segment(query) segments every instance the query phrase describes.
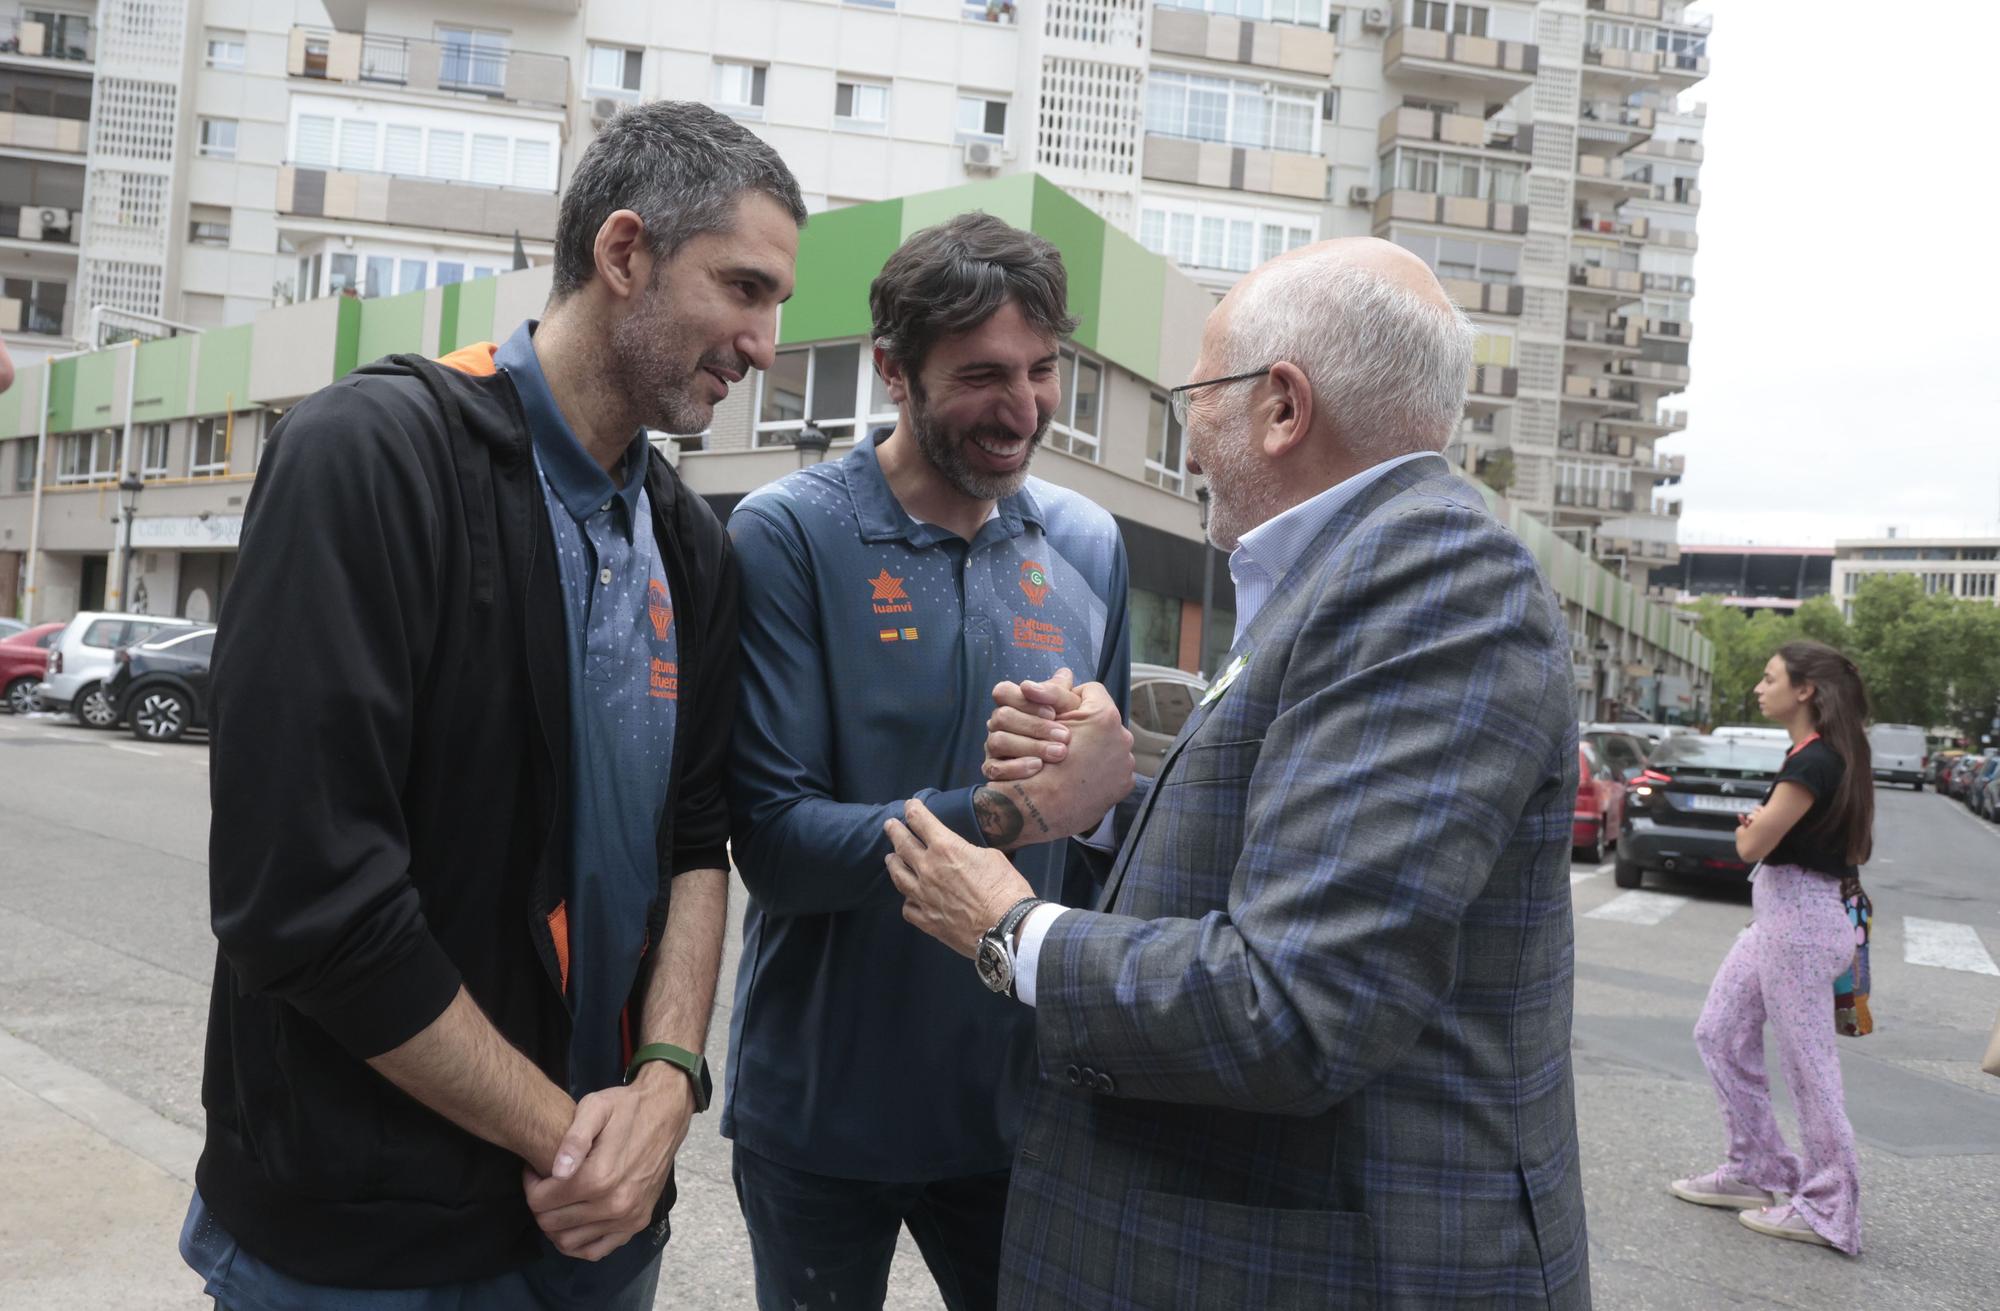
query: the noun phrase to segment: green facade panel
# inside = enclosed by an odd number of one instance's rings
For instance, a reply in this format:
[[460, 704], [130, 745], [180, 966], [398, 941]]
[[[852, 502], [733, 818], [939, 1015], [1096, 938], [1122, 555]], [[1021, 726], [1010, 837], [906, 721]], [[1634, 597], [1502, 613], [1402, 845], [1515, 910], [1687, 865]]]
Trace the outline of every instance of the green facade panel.
[[[255, 325], [244, 324], [232, 327], [208, 330], [201, 335], [196, 364], [195, 391], [191, 413], [199, 415], [218, 414], [245, 408], [249, 405], [251, 352]], [[354, 305], [358, 310], [358, 302], [343, 302]]]
[[133, 417], [136, 423], [183, 417], [192, 412], [188, 404], [196, 338], [191, 335], [145, 341], [138, 348], [133, 397]]
[[48, 387], [45, 399], [48, 429], [51, 433], [69, 431], [76, 426], [74, 407], [77, 367], [77, 359], [53, 360], [48, 366]]
[[[495, 324], [498, 282], [495, 278], [488, 277], [457, 284], [458, 302], [455, 323], [455, 342], [450, 349], [484, 341], [497, 341], [501, 339]], [[513, 325], [507, 325], [510, 332]]]
[[[1051, 242], [1062, 255], [1067, 274], [1069, 311], [1080, 321], [1073, 338], [1080, 346], [1107, 355], [1100, 342], [1104, 314], [1101, 297], [1105, 287], [1105, 249], [1108, 226], [1100, 216], [1059, 188], [1037, 175], [1031, 175], [1034, 186], [1033, 230]], [[1155, 296], [1146, 312], [1153, 325], [1156, 339], [1161, 299]], [[1154, 370], [1135, 370], [1150, 379], [1157, 368], [1157, 345], [1154, 346]]]
[[781, 312], [779, 343], [785, 345], [848, 337], [868, 337], [872, 324], [868, 302], [869, 286], [903, 239], [903, 214], [909, 202], [888, 201], [831, 211], [814, 216], [801, 232], [795, 293]]
[[[1038, 199], [1037, 177], [1032, 174], [1019, 174], [925, 193], [881, 203], [900, 209], [897, 245], [919, 230], [936, 225], [962, 213], [976, 211], [992, 214], [1018, 228], [1033, 229]], [[881, 265], [878, 260], [869, 273], [871, 278]], [[814, 217], [807, 231], [824, 217]], [[801, 264], [806, 262], [802, 246]]]
[[462, 284], [450, 284], [438, 289], [440, 306], [438, 339], [434, 355], [441, 356], [451, 353], [462, 344], [458, 336], [459, 313]]
[[362, 362], [359, 355], [361, 329], [363, 318], [363, 304], [360, 299], [341, 296], [337, 301], [333, 381], [344, 377]]
[[124, 373], [130, 366], [130, 347], [122, 345], [81, 356], [75, 361], [74, 394], [71, 425], [82, 428], [122, 427], [124, 416], [117, 408], [117, 398]]
[[356, 365], [368, 363], [390, 354], [424, 352], [422, 334], [426, 292], [414, 291], [390, 297], [360, 301], [361, 321], [357, 344]]

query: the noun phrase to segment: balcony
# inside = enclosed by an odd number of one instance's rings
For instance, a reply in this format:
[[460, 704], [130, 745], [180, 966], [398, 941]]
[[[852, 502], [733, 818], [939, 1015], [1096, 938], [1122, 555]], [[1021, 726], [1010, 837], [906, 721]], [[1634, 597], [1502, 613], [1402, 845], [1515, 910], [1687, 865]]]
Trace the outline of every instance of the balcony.
[[1655, 127], [1655, 110], [1650, 107], [1631, 106], [1617, 101], [1585, 101], [1581, 107], [1578, 137], [1579, 149], [1587, 154], [1616, 155], [1639, 148], [1650, 139]]
[[1591, 487], [1560, 485], [1555, 489], [1555, 504], [1561, 507], [1591, 509], [1615, 512], [1629, 512], [1635, 508], [1636, 500], [1633, 492]]
[[1663, 361], [1625, 358], [1613, 362], [1608, 371], [1621, 378], [1626, 378], [1643, 385], [1654, 385], [1674, 389], [1684, 387], [1690, 379], [1690, 367], [1686, 364]]
[[1641, 348], [1641, 324], [1636, 320], [1621, 316], [1600, 320], [1572, 320], [1567, 326], [1565, 335], [1568, 342], [1579, 347], [1596, 347], [1616, 353], [1635, 352]]
[[1491, 365], [1474, 365], [1468, 381], [1468, 406], [1476, 406], [1483, 402], [1489, 403], [1515, 398], [1518, 390], [1518, 372], [1516, 368]]
[[1617, 304], [1638, 298], [1646, 288], [1643, 274], [1635, 270], [1617, 270], [1588, 265], [1573, 265], [1570, 271], [1571, 300], [1600, 298]]
[[1615, 435], [1601, 431], [1596, 424], [1584, 424], [1581, 429], [1563, 429], [1558, 433], [1557, 444], [1559, 450], [1629, 459], [1635, 455], [1635, 439], [1629, 435]]
[[1660, 159], [1692, 163], [1701, 163], [1706, 155], [1702, 141], [1668, 140], [1655, 137], [1634, 148], [1632, 153], [1635, 158]]
[[90, 17], [82, 14], [26, 11], [16, 6], [11, 14], [0, 14], [0, 59], [24, 65], [52, 65], [71, 68], [87, 76], [94, 61], [95, 35]]
[[0, 238], [19, 242], [75, 248], [81, 213], [60, 207], [26, 204], [0, 203]]
[[1578, 231], [1604, 236], [1614, 237], [1637, 244], [1647, 240], [1650, 224], [1644, 216], [1626, 219], [1617, 216], [1585, 211], [1577, 213], [1574, 226]]
[[[60, 338], [63, 330], [60, 302], [51, 309], [14, 297], [0, 297], [0, 333], [23, 333]], [[63, 290], [58, 283], [57, 290]]]
[[1463, 310], [1471, 314], [1518, 316], [1522, 313], [1524, 304], [1524, 289], [1518, 285], [1453, 278], [1441, 278], [1440, 282], [1447, 295]]
[[1586, 0], [1586, 6], [1590, 11], [1618, 17], [1636, 18], [1657, 21], [1661, 18], [1662, 7], [1661, 0]]
[[296, 26], [291, 29], [287, 71], [292, 77], [348, 84], [396, 88], [414, 92], [502, 101], [527, 107], [566, 110], [570, 96], [567, 58], [531, 52]]
[[1579, 155], [1576, 165], [1576, 186], [1579, 194], [1594, 194], [1609, 198], [1614, 202], [1647, 196], [1653, 188], [1650, 179], [1627, 176], [1621, 159], [1586, 153]]
[[1698, 234], [1690, 230], [1668, 228], [1658, 224], [1653, 224], [1640, 234], [1641, 238], [1653, 246], [1692, 252], [1698, 248]]
[[1704, 54], [1680, 53], [1668, 53], [1659, 57], [1659, 78], [1681, 90], [1706, 78], [1710, 71], [1709, 58]]
[[1476, 95], [1486, 102], [1505, 102], [1533, 84], [1540, 63], [1537, 45], [1399, 26], [1390, 34], [1383, 47], [1383, 71], [1390, 77], [1449, 85], [1455, 93]]
[[81, 158], [85, 153], [88, 131], [88, 118], [57, 117], [18, 111], [0, 111], [0, 149], [14, 149], [72, 155]]
[[1582, 50], [1584, 80], [1587, 85], [1609, 85], [1628, 89], [1653, 82], [1659, 77], [1661, 57], [1656, 50], [1632, 50], [1586, 43]]
[[1386, 147], [1398, 140], [1409, 142], [1492, 150], [1527, 156], [1532, 150], [1532, 126], [1506, 122], [1492, 122], [1475, 116], [1398, 106], [1390, 110], [1378, 123], [1378, 146]]
[[1152, 45], [1155, 52], [1257, 67], [1318, 78], [1331, 78], [1336, 54], [1335, 36], [1321, 28], [1244, 19], [1161, 5], [1152, 14]]
[[1325, 199], [1328, 162], [1322, 155], [1246, 147], [1149, 133], [1145, 137], [1142, 174], [1146, 179], [1315, 200]]
[[1684, 342], [1691, 340], [1693, 326], [1689, 322], [1669, 319], [1649, 318], [1644, 320], [1643, 331], [1645, 336], [1675, 341]]
[[[1616, 531], [1608, 533], [1601, 531], [1594, 538], [1594, 553], [1597, 559], [1622, 559], [1656, 568], [1677, 565], [1681, 558], [1678, 542], [1670, 538], [1644, 536], [1632, 531]], [[1644, 520], [1626, 520], [1621, 522], [1643, 524]]]
[[1383, 193], [1375, 200], [1372, 222], [1378, 230], [1391, 222], [1402, 221], [1437, 224], [1502, 233], [1523, 234], [1527, 231], [1528, 206], [1399, 189]]
[[503, 237], [517, 233], [529, 240], [553, 240], [559, 197], [551, 192], [287, 165], [278, 170], [277, 208], [280, 213], [303, 217], [371, 222], [395, 226]]
[[1642, 466], [1642, 472], [1649, 472], [1654, 478], [1656, 485], [1676, 483], [1683, 477], [1685, 469], [1685, 456], [1680, 454], [1658, 455], [1650, 466]]
[[1618, 396], [1619, 388], [1612, 378], [1606, 375], [1571, 372], [1564, 375], [1562, 399], [1565, 404], [1599, 407], [1609, 410], [1628, 406], [1634, 403], [1631, 399]]
[[[1606, 415], [1600, 422], [1631, 431], [1638, 436], [1664, 437], [1683, 431], [1686, 425], [1685, 412], [1670, 410], [1658, 410], [1653, 417], [1647, 417], [1642, 413], [1627, 415]], [[1635, 399], [1630, 403], [1636, 403], [1637, 391], [1627, 383], [1614, 388], [1615, 392]]]

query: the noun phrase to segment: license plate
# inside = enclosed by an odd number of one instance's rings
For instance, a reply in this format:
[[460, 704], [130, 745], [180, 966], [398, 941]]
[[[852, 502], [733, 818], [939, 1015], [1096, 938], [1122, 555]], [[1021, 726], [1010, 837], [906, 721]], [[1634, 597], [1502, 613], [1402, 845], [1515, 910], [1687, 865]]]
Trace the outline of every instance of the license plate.
[[1738, 814], [1748, 814], [1755, 810], [1760, 803], [1754, 799], [1705, 795], [1693, 795], [1681, 798], [1688, 809], [1699, 811]]

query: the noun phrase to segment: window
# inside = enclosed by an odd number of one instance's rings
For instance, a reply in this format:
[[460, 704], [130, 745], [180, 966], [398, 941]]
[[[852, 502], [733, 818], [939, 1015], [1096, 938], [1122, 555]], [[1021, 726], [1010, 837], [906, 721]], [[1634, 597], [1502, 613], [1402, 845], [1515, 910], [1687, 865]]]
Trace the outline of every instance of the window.
[[1060, 351], [1060, 375], [1063, 386], [1063, 399], [1046, 439], [1048, 446], [1094, 462], [1099, 459], [1103, 377], [1103, 365], [1069, 347]]
[[36, 452], [38, 438], [26, 438], [12, 443], [16, 451], [14, 485], [14, 491], [32, 491], [36, 481]]
[[439, 260], [436, 269], [436, 285], [441, 287], [461, 283], [465, 278], [465, 265], [461, 262]]
[[1517, 279], [1521, 249], [1518, 245], [1499, 242], [1486, 242], [1399, 231], [1393, 237], [1396, 243], [1416, 254], [1432, 267], [1438, 277], [1510, 285]]
[[843, 80], [838, 82], [836, 88], [835, 115], [837, 119], [858, 125], [879, 126], [886, 123], [889, 89], [886, 85]]
[[464, 133], [433, 129], [429, 134], [425, 171], [427, 176], [436, 179], [455, 180], [463, 177]]
[[198, 126], [198, 154], [204, 157], [226, 160], [235, 159], [238, 124], [236, 120], [201, 117]]
[[329, 277], [328, 293], [337, 295], [351, 288], [358, 290], [356, 277], [358, 266], [357, 257], [350, 253], [333, 253], [328, 261]]
[[167, 478], [169, 471], [169, 425], [165, 423], [145, 424], [141, 430], [141, 445], [140, 476], [145, 479]]
[[1326, 0], [1161, 0], [1162, 7], [1199, 10], [1215, 14], [1317, 27], [1326, 20]]
[[109, 429], [96, 432], [65, 434], [58, 441], [57, 484], [75, 484], [108, 481], [117, 478], [116, 457], [117, 434]]
[[226, 472], [230, 434], [228, 416], [209, 416], [195, 420], [190, 450], [189, 477], [215, 476]]
[[19, 330], [42, 335], [61, 335], [69, 288], [66, 282], [16, 277], [7, 277], [0, 281], [0, 297], [20, 303]]
[[345, 119], [340, 121], [338, 167], [344, 170], [375, 171], [377, 156], [378, 126], [373, 120]]
[[1409, 27], [1440, 31], [1449, 31], [1449, 5], [1442, 0], [1412, 0], [1409, 21]]
[[550, 146], [544, 141], [518, 140], [514, 142], [513, 185], [520, 188], [547, 190], [552, 187]]
[[497, 92], [504, 86], [507, 55], [507, 36], [502, 33], [441, 25], [435, 28], [437, 40], [443, 48], [439, 77], [439, 84], [447, 88]]
[[1141, 210], [1139, 240], [1147, 250], [1170, 257], [1185, 266], [1242, 272], [1287, 251], [1313, 242], [1316, 228], [1298, 216], [1228, 205], [1192, 205], [1190, 209], [1169, 208], [1183, 202], [1149, 198]]
[[1004, 140], [1006, 133], [1008, 102], [1004, 100], [965, 95], [960, 95], [957, 102], [957, 134], [962, 137], [977, 137]]
[[1488, 10], [1482, 7], [1460, 4], [1453, 9], [1450, 30], [1457, 34], [1485, 37], [1487, 33]]
[[496, 135], [474, 134], [472, 138], [470, 178], [473, 182], [489, 185], [504, 185], [508, 179], [508, 138]]
[[807, 417], [834, 440], [848, 440], [871, 424], [897, 421], [897, 410], [859, 341], [784, 349], [777, 353], [772, 368], [761, 375], [754, 446], [789, 445]]
[[226, 246], [229, 242], [231, 226], [230, 210], [213, 206], [191, 205], [189, 211], [189, 243], [196, 244]]
[[407, 124], [388, 124], [385, 129], [383, 140], [382, 171], [403, 177], [416, 177], [422, 175], [422, 128]]
[[593, 44], [588, 47], [586, 63], [586, 85], [590, 90], [637, 95], [641, 86], [642, 51], [624, 47]]
[[299, 116], [293, 153], [294, 161], [299, 165], [317, 167], [332, 167], [334, 155], [335, 121], [331, 116], [311, 115]]
[[1439, 153], [1435, 151], [1399, 147], [1381, 156], [1379, 184], [1383, 190], [1402, 190], [1479, 199], [1511, 204], [1523, 203], [1526, 183], [1526, 165]]
[[720, 106], [738, 109], [763, 108], [765, 101], [766, 68], [761, 66], [729, 61], [716, 61], [713, 73], [713, 100]]
[[242, 32], [211, 29], [206, 34], [206, 64], [214, 70], [239, 71], [245, 67], [245, 38]]
[[363, 258], [364, 279], [362, 289], [363, 296], [373, 298], [391, 294], [393, 287], [395, 259], [388, 256], [370, 255]]
[[1145, 131], [1157, 135], [1303, 153], [1316, 152], [1321, 100], [1313, 93], [1245, 81], [1159, 70], [1148, 78]]
[[1165, 394], [1154, 391], [1150, 397], [1148, 443], [1144, 475], [1146, 481], [1176, 494], [1183, 494], [1185, 490], [1184, 436]]

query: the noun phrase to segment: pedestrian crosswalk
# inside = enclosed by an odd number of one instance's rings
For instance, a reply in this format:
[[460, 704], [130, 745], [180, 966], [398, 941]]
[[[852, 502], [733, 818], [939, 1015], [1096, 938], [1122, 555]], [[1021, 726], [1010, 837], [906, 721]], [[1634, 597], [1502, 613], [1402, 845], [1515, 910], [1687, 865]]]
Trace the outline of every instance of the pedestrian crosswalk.
[[[2000, 977], [2000, 969], [1976, 925], [1911, 916], [1902, 916], [1900, 920], [1901, 957], [1905, 964]], [[1663, 924], [1692, 902], [1693, 898], [1644, 889], [1626, 890], [1581, 913], [1584, 919], [1649, 928]], [[1571, 882], [1578, 894], [1587, 891], [1610, 867], [1572, 869]], [[1887, 943], [1882, 934], [1891, 922], [1886, 917], [1877, 920], [1875, 958], [1880, 961]]]

